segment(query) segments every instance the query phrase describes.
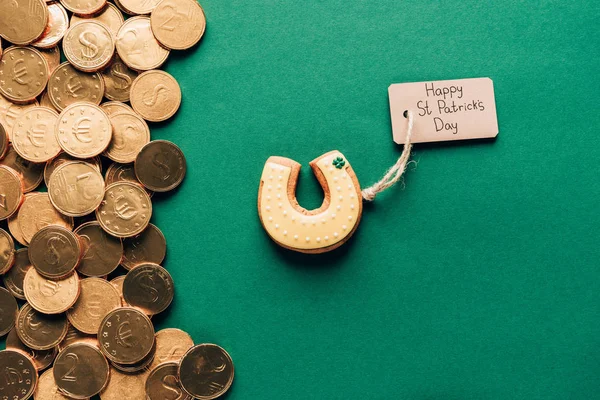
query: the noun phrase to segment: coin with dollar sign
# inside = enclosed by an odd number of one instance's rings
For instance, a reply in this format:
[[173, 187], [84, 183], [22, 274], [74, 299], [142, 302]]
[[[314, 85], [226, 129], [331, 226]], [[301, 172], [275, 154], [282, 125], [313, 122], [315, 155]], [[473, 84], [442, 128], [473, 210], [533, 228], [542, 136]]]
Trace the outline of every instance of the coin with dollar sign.
[[110, 66], [101, 73], [105, 84], [105, 97], [110, 100], [124, 102], [128, 102], [130, 99], [130, 93], [131, 85], [138, 75], [138, 73], [132, 70], [117, 56]]

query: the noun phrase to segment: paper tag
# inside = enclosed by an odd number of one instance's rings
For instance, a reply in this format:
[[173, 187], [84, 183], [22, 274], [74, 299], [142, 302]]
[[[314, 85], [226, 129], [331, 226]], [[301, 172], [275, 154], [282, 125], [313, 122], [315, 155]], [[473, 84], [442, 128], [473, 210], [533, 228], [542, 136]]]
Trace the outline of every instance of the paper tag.
[[446, 141], [487, 138], [492, 138], [498, 135], [498, 127], [494, 94], [493, 83], [490, 78], [473, 78], [467, 79], [394, 84], [389, 87], [389, 97], [394, 141], [399, 144], [404, 144], [406, 138], [407, 122], [404, 111], [411, 110], [414, 117], [414, 122], [412, 138], [412, 143]]

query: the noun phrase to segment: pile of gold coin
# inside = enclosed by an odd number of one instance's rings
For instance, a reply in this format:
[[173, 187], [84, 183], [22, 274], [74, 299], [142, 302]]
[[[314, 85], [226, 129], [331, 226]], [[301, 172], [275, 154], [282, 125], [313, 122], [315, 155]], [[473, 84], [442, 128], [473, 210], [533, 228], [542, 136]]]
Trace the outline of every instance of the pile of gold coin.
[[[205, 14], [196, 0], [118, 0], [113, 5], [104, 0], [15, 0], [0, 2], [0, 224], [0, 272], [5, 287], [0, 288], [0, 336], [6, 335], [6, 350], [0, 352], [0, 399], [25, 400], [33, 396], [38, 400], [87, 399], [97, 395], [103, 400], [215, 399], [228, 391], [233, 381], [234, 365], [227, 351], [215, 344], [195, 344], [188, 334], [178, 329], [155, 330], [152, 317], [168, 309], [174, 297], [174, 282], [168, 271], [161, 266], [166, 254], [166, 240], [160, 229], [151, 223], [153, 193], [171, 191], [180, 185], [186, 173], [186, 160], [181, 150], [172, 142], [151, 139], [148, 122], [166, 121], [176, 113], [181, 103], [181, 89], [173, 76], [157, 69], [167, 60], [171, 50], [185, 50], [199, 43], [206, 26]], [[61, 54], [67, 61], [61, 64]]]

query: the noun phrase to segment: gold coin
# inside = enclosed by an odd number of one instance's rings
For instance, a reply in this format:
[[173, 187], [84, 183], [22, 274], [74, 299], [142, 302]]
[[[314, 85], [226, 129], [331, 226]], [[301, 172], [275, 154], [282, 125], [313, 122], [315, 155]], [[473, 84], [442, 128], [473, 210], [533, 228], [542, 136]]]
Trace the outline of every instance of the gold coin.
[[99, 345], [96, 334], [92, 335], [88, 335], [81, 332], [76, 329], [70, 324], [67, 334], [64, 339], [58, 346], [58, 350], [61, 351], [67, 346], [71, 344], [80, 342], [87, 343], [99, 348]]
[[123, 297], [123, 283], [126, 275], [122, 275], [117, 277], [110, 281], [110, 282], [117, 291], [119, 293], [121, 300], [121, 305], [124, 307], [130, 307], [126, 302]]
[[103, 320], [98, 335], [98, 339], [101, 345], [101, 349], [105, 356], [113, 362], [131, 365], [143, 360], [152, 352], [154, 345], [154, 328], [149, 318], [139, 310], [132, 308], [120, 308], [110, 312]]
[[104, 194], [104, 181], [100, 172], [91, 164], [81, 161], [73, 161], [64, 163], [55, 169], [48, 183], [48, 193], [51, 201], [55, 208], [65, 215], [73, 217], [77, 217], [87, 215], [91, 213], [99, 206]]
[[9, 137], [8, 133], [2, 124], [0, 122], [0, 160], [4, 158], [8, 151], [9, 145]]
[[19, 210], [18, 217], [19, 226], [21, 230], [22, 236], [26, 243], [30, 242], [35, 233], [45, 227], [52, 225], [60, 226], [70, 230], [73, 230], [73, 219], [59, 213], [52, 204], [47, 193], [34, 193], [30, 196], [27, 196]]
[[178, 400], [195, 400], [182, 390], [178, 376], [178, 363], [174, 362], [167, 362], [157, 366], [149, 373], [146, 383], [146, 392], [147, 400], [164, 400], [170, 398], [174, 398]]
[[44, 107], [58, 112], [54, 105], [51, 101], [49, 95], [47, 91], [44, 91], [40, 97], [39, 99], [39, 103], [41, 107]]
[[171, 49], [182, 50], [190, 48], [199, 42], [205, 31], [206, 25], [206, 18], [203, 10], [196, 0], [162, 0], [151, 14], [151, 25], [153, 33], [159, 42], [166, 47]]
[[98, 21], [88, 20], [79, 23], [71, 27], [65, 35], [63, 42], [63, 51], [66, 58], [76, 68], [85, 72], [95, 72], [105, 67], [111, 60], [114, 54], [115, 46], [113, 36], [107, 27]]
[[4, 165], [0, 165], [0, 198], [2, 205], [0, 208], [0, 220], [4, 220], [12, 216], [17, 211], [23, 200], [23, 189], [21, 180], [17, 172], [11, 168]]
[[11, 134], [14, 124], [20, 115], [29, 110], [40, 105], [36, 102], [29, 104], [23, 105], [15, 104], [1, 96], [0, 97], [0, 122], [4, 127], [8, 136], [9, 140], [11, 140]]
[[59, 46], [55, 46], [47, 49], [39, 49], [40, 53], [44, 56], [48, 64], [49, 70], [49, 76], [53, 74], [61, 62], [60, 57], [60, 51], [58, 47]]
[[140, 400], [145, 399], [145, 381], [147, 375], [143, 373], [129, 374], [123, 373], [113, 367], [111, 367], [109, 384], [106, 387], [100, 394], [100, 400]]
[[12, 135], [13, 149], [24, 159], [31, 162], [40, 163], [46, 162], [57, 156], [61, 150], [54, 133], [55, 127], [58, 120], [58, 113], [48, 108], [40, 107], [34, 107], [21, 115], [17, 120], [13, 128]]
[[17, 316], [19, 310], [17, 302], [15, 298], [9, 291], [4, 288], [0, 288], [0, 309], [2, 312], [0, 315], [0, 336], [4, 336], [14, 327]]
[[4, 286], [10, 291], [13, 296], [21, 300], [25, 300], [24, 289], [24, 279], [27, 272], [32, 267], [28, 255], [28, 248], [23, 248], [15, 251], [14, 256], [15, 260], [13, 266], [3, 277]]
[[[60, 153], [59, 155], [47, 163], [44, 168], [44, 180], [47, 186], [54, 171], [60, 166], [68, 162], [81, 161], [65, 153]], [[96, 157], [82, 160], [89, 164], [93, 165], [98, 172], [102, 173], [102, 164], [101, 160], [99, 156]]]
[[104, 92], [104, 83], [99, 73], [88, 74], [75, 69], [68, 61], [56, 68], [50, 77], [48, 84], [48, 92], [51, 100], [57, 110], [61, 111], [70, 105], [79, 102], [89, 102], [97, 105], [101, 102]]
[[152, 369], [162, 363], [169, 362], [174, 362], [179, 363], [184, 354], [195, 345], [189, 334], [179, 329], [169, 328], [158, 331], [155, 336], [156, 346], [156, 353], [155, 358], [149, 369]]
[[155, 344], [151, 351], [144, 359], [139, 362], [132, 364], [121, 364], [111, 361], [111, 365], [115, 368], [122, 372], [127, 373], [143, 373], [148, 372], [148, 367], [154, 359], [155, 353]]
[[53, 367], [41, 374], [38, 383], [34, 396], [36, 400], [69, 400], [70, 398], [63, 395], [56, 384], [53, 373]]
[[[139, 181], [135, 175], [134, 165], [132, 163], [124, 164], [116, 163], [112, 163], [107, 169], [105, 177], [105, 182], [107, 186], [113, 183], [118, 182], [124, 181], [134, 183], [143, 186]], [[149, 192], [149, 194], [151, 197], [153, 193]]]
[[73, 274], [66, 278], [59, 280], [54, 280], [46, 279], [37, 272], [35, 268], [30, 268], [26, 273], [23, 286], [26, 299], [33, 308], [42, 313], [47, 314], [58, 314], [66, 311], [74, 304], [79, 296], [80, 290], [79, 278], [77, 274]]
[[73, 272], [78, 264], [82, 251], [81, 244], [77, 236], [69, 230], [63, 227], [54, 225], [50, 225], [43, 228], [36, 233], [30, 241], [29, 252], [29, 257], [32, 264], [39, 274], [49, 279], [61, 279], [67, 276]]
[[39, 38], [43, 33], [47, 25], [48, 19], [48, 11], [46, 3], [42, 0], [14, 0], [9, 3], [4, 3], [2, 13], [0, 16], [0, 36], [12, 43], [18, 45], [24, 45], [29, 44]]
[[110, 234], [117, 237], [129, 237], [134, 236], [142, 232], [147, 226], [152, 214], [152, 204], [149, 196], [143, 188], [133, 183], [127, 182], [117, 182], [107, 187], [105, 193], [104, 199], [96, 212], [96, 217], [102, 228]]
[[157, 264], [161, 264], [166, 254], [166, 240], [159, 228], [150, 223], [147, 228], [140, 234], [134, 237], [125, 239], [123, 243], [124, 247], [123, 257], [120, 264], [127, 269], [130, 270], [139, 265], [147, 263]]
[[31, 359], [23, 353], [13, 350], [4, 350], [0, 352], [0, 369], [6, 374], [1, 393], [3, 399], [18, 400], [26, 400], [31, 397], [37, 384], [38, 375]]
[[157, 140], [149, 143], [141, 150], [136, 159], [135, 164], [135, 172], [138, 179], [146, 188], [156, 192], [163, 192], [171, 190], [180, 185], [184, 178], [186, 173], [186, 160], [181, 149], [174, 144], [170, 142], [162, 140]]
[[0, 164], [11, 168], [19, 174], [23, 188], [23, 192], [26, 193], [30, 192], [39, 186], [43, 177], [43, 164], [29, 162], [18, 155], [16, 151], [11, 146], [9, 149], [4, 159], [0, 160]]
[[33, 350], [26, 346], [18, 337], [16, 327], [9, 332], [9, 333], [6, 339], [6, 349], [15, 350], [27, 355], [31, 359], [36, 370], [41, 371], [51, 365], [55, 358], [57, 353], [57, 349], [56, 347], [46, 350]]
[[107, 361], [98, 348], [90, 344], [78, 342], [67, 346], [59, 353], [54, 364], [53, 374], [55, 382], [59, 389], [69, 397], [77, 399], [85, 399], [93, 396], [101, 392], [106, 386], [109, 380], [109, 366]]
[[133, 109], [146, 120], [153, 122], [165, 121], [174, 115], [178, 110], [181, 103], [181, 90], [175, 78], [166, 72], [157, 70], [151, 70], [143, 73], [136, 78], [131, 87], [131, 104]]
[[108, 2], [107, 5], [99, 14], [88, 17], [81, 17], [74, 14], [71, 18], [71, 26], [83, 21], [87, 21], [91, 20], [103, 23], [110, 31], [115, 39], [119, 29], [123, 25], [124, 21], [123, 16], [116, 6]]
[[0, 274], [6, 274], [13, 266], [15, 259], [15, 248], [13, 239], [9, 233], [4, 230], [0, 228]]
[[143, 15], [150, 14], [156, 7], [160, 0], [118, 0], [121, 6], [127, 14], [134, 15]]
[[41, 37], [31, 44], [34, 46], [40, 48], [51, 48], [57, 45], [64, 36], [69, 26], [69, 21], [67, 13], [63, 6], [59, 3], [52, 3], [47, 5], [49, 17], [47, 25]]
[[81, 292], [77, 301], [71, 309], [67, 311], [67, 317], [69, 321], [75, 328], [84, 333], [91, 334], [97, 334], [101, 323], [105, 316], [111, 311], [121, 306], [120, 296], [116, 289], [106, 280], [98, 278], [87, 278], [80, 281], [81, 288]]
[[200, 344], [190, 349], [183, 357], [179, 366], [178, 374], [182, 387], [185, 392], [199, 400], [212, 400], [224, 394], [230, 387], [234, 378], [234, 367], [233, 362], [230, 356], [224, 349], [217, 345], [213, 344]]
[[119, 113], [124, 112], [128, 112], [135, 113], [132, 108], [125, 104], [121, 102], [115, 101], [108, 101], [110, 102], [102, 103], [101, 108], [110, 116]]
[[102, 72], [102, 76], [104, 80], [105, 88], [105, 97], [110, 100], [124, 102], [130, 101], [130, 95], [131, 85], [136, 77], [138, 76], [138, 73], [132, 70], [116, 56], [110, 67]]
[[4, 77], [0, 81], [0, 94], [4, 95], [10, 101], [21, 103], [27, 103], [35, 101], [35, 98], [42, 93], [48, 83], [49, 70], [47, 62], [43, 55], [35, 49], [30, 47], [10, 47], [4, 54], [0, 62], [0, 76]]
[[110, 119], [113, 130], [113, 135], [112, 140], [105, 153], [108, 158], [116, 162], [123, 163], [130, 163], [134, 161], [140, 151], [150, 140], [150, 130], [147, 124], [140, 116], [133, 112], [122, 112], [110, 115]]
[[61, 2], [66, 9], [78, 15], [82, 16], [86, 16], [95, 14], [100, 11], [106, 6], [107, 2], [106, 0], [61, 0]]
[[59, 143], [65, 152], [74, 157], [79, 158], [90, 158], [101, 154], [107, 147], [111, 141], [112, 133], [112, 127], [108, 115], [97, 105], [86, 103], [74, 103], [64, 109], [59, 117], [59, 121], [56, 127], [56, 133]]
[[169, 54], [169, 50], [163, 48], [155, 38], [150, 27], [150, 18], [146, 17], [134, 17], [127, 20], [120, 29], [116, 41], [116, 49], [121, 59], [132, 69], [142, 71], [154, 69], [162, 65], [166, 60]]
[[118, 266], [121, 260], [123, 253], [123, 245], [120, 239], [113, 236], [109, 235], [102, 229], [97, 221], [91, 221], [80, 225], [75, 231], [83, 243], [83, 255], [80, 263], [76, 270], [85, 276], [99, 277], [107, 275], [113, 272]]
[[17, 332], [19, 339], [27, 346], [35, 350], [47, 350], [57, 346], [64, 338], [67, 332], [68, 324], [65, 315], [49, 315], [43, 314], [33, 309], [31, 305], [26, 303], [19, 312], [16, 324]]
[[156, 315], [166, 310], [171, 303], [174, 297], [174, 283], [170, 274], [164, 268], [159, 265], [146, 263], [139, 265], [128, 272], [124, 281], [123, 288], [123, 293], [125, 301], [133, 307], [138, 308], [148, 315]]

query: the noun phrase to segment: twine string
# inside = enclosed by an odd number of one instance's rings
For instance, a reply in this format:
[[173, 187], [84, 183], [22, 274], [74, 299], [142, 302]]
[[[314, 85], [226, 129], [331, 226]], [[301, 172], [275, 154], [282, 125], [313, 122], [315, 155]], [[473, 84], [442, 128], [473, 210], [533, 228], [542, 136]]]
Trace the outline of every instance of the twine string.
[[373, 201], [378, 194], [393, 186], [399, 181], [406, 169], [409, 162], [412, 146], [411, 140], [414, 122], [414, 117], [412, 111], [408, 110], [407, 113], [408, 124], [405, 143], [402, 153], [396, 162], [385, 174], [380, 180], [369, 187], [362, 190], [362, 195], [365, 201]]

